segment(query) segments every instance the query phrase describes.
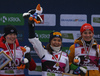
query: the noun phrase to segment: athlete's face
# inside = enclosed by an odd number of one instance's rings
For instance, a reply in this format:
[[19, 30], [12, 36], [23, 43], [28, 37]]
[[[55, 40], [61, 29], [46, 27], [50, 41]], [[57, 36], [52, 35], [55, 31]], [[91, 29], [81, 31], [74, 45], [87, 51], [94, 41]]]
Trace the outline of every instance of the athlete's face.
[[14, 33], [10, 33], [12, 34], [9, 34], [6, 36], [5, 37], [7, 43], [12, 44], [14, 43], [17, 37], [18, 36]]
[[86, 41], [91, 41], [94, 34], [92, 31], [88, 30], [84, 31], [82, 34], [82, 38]]
[[62, 40], [58, 37], [54, 37], [51, 41], [51, 46], [56, 47], [60, 47], [62, 44]]

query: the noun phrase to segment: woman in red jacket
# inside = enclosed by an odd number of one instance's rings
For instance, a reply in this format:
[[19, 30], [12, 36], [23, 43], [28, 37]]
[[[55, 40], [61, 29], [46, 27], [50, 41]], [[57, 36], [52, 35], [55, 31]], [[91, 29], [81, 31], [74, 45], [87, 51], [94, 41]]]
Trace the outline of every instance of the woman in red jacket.
[[[17, 67], [18, 66], [22, 65], [21, 64], [21, 59], [23, 55], [23, 53], [20, 47], [22, 46], [19, 46], [19, 43], [17, 39], [17, 31], [15, 27], [11, 25], [9, 25], [5, 27], [4, 30], [4, 34], [0, 39], [0, 51], [4, 51], [6, 54], [12, 58], [12, 61], [10, 62], [4, 67], [0, 70], [0, 76], [26, 76], [24, 74], [24, 70], [22, 69], [18, 70]], [[30, 53], [27, 53], [27, 56], [25, 56], [29, 61], [29, 68], [27, 69], [31, 70], [35, 70], [36, 66], [35, 62], [34, 61], [31, 57]]]

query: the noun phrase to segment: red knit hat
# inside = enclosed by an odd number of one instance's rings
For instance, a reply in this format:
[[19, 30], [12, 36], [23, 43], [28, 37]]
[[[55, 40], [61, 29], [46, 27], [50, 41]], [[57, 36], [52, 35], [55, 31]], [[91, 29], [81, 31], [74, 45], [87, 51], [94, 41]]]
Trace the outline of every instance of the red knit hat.
[[80, 33], [82, 34], [86, 29], [87, 31], [87, 29], [92, 31], [94, 34], [94, 30], [92, 26], [93, 25], [88, 24], [90, 23], [86, 23], [82, 25], [80, 29]]

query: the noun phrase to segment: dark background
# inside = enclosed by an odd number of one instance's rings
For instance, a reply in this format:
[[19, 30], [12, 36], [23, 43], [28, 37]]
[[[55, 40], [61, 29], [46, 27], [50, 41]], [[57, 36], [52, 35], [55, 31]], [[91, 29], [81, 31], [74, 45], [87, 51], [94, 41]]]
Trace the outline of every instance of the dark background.
[[[60, 14], [86, 14], [87, 16], [87, 22], [90, 23], [91, 23], [91, 15], [94, 14], [100, 14], [100, 1], [98, 0], [93, 1], [95, 0], [19, 0], [21, 1], [17, 0], [2, 0], [0, 3], [0, 13], [23, 13], [29, 11], [31, 9], [35, 9], [37, 5], [38, 4], [40, 3], [43, 8], [43, 14], [56, 14], [56, 26], [47, 26], [49, 27], [44, 26], [40, 26], [38, 27], [37, 25], [36, 30], [54, 30], [58, 31], [63, 30], [80, 30], [80, 27], [73, 27], [73, 28], [68, 26], [68, 27], [65, 26], [61, 27], [60, 24]], [[28, 24], [27, 19], [25, 19], [25, 23], [24, 26], [18, 26], [17, 24], [16, 28], [19, 30], [24, 30], [24, 38], [23, 40], [25, 41], [20, 42], [20, 45], [26, 45], [26, 44], [30, 45], [30, 44], [27, 39], [28, 37], [28, 28], [27, 30], [28, 26], [27, 26]], [[98, 27], [94, 27], [94, 30], [98, 30], [98, 32], [100, 28]], [[4, 26], [5, 25], [0, 25], [0, 30], [2, 30]], [[65, 45], [70, 46], [70, 44], [66, 45], [68, 44]]]
[[[43, 14], [56, 14], [56, 26], [47, 26], [49, 27], [43, 26], [36, 26], [36, 28], [34, 29], [39, 30], [54, 30], [58, 31], [63, 30], [78, 30], [79, 32], [80, 28], [80, 27], [75, 26], [75, 27], [70, 26], [72, 27], [67, 26], [69, 27], [63, 26], [62, 28], [60, 25], [60, 14], [86, 14], [87, 16], [87, 23], [91, 23], [91, 16], [92, 14], [96, 14], [99, 15], [100, 13], [100, 0], [0, 0], [0, 13], [22, 13], [26, 12], [31, 9], [35, 9], [37, 5], [38, 4], [40, 3], [43, 8]], [[21, 31], [25, 31], [22, 33], [24, 34], [23, 41], [19, 41], [20, 45], [25, 46], [23, 45], [27, 45], [31, 47], [33, 46], [29, 43], [28, 38], [28, 22], [26, 21], [28, 21], [26, 18], [23, 26], [18, 25], [14, 26], [18, 29], [17, 30]], [[73, 43], [64, 43], [63, 46], [68, 47]], [[94, 27], [94, 31], [97, 30], [95, 31], [99, 31], [100, 27]], [[3, 31], [4, 25], [0, 25], [0, 30]], [[48, 43], [42, 43], [45, 45]]]

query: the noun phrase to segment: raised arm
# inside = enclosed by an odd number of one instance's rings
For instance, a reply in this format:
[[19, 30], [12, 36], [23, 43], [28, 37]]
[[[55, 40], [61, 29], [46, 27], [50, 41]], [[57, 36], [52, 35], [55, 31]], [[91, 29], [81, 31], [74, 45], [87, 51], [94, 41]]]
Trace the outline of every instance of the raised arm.
[[24, 19], [25, 18], [28, 18], [29, 19], [28, 23], [29, 31], [29, 41], [33, 46], [34, 49], [40, 58], [41, 58], [45, 55], [46, 51], [43, 47], [41, 42], [40, 42], [38, 38], [36, 38], [35, 31], [35, 23], [39, 23], [43, 22], [42, 17], [41, 19], [40, 15], [43, 11], [42, 7], [41, 7], [39, 3], [36, 8], [36, 9], [29, 10], [28, 12], [23, 14]]
[[28, 25], [29, 27], [29, 41], [33, 46], [34, 49], [40, 58], [41, 58], [45, 55], [46, 51], [43, 47], [41, 42], [40, 42], [38, 38], [36, 38], [35, 31], [35, 27], [31, 26], [34, 24], [29, 21]]

